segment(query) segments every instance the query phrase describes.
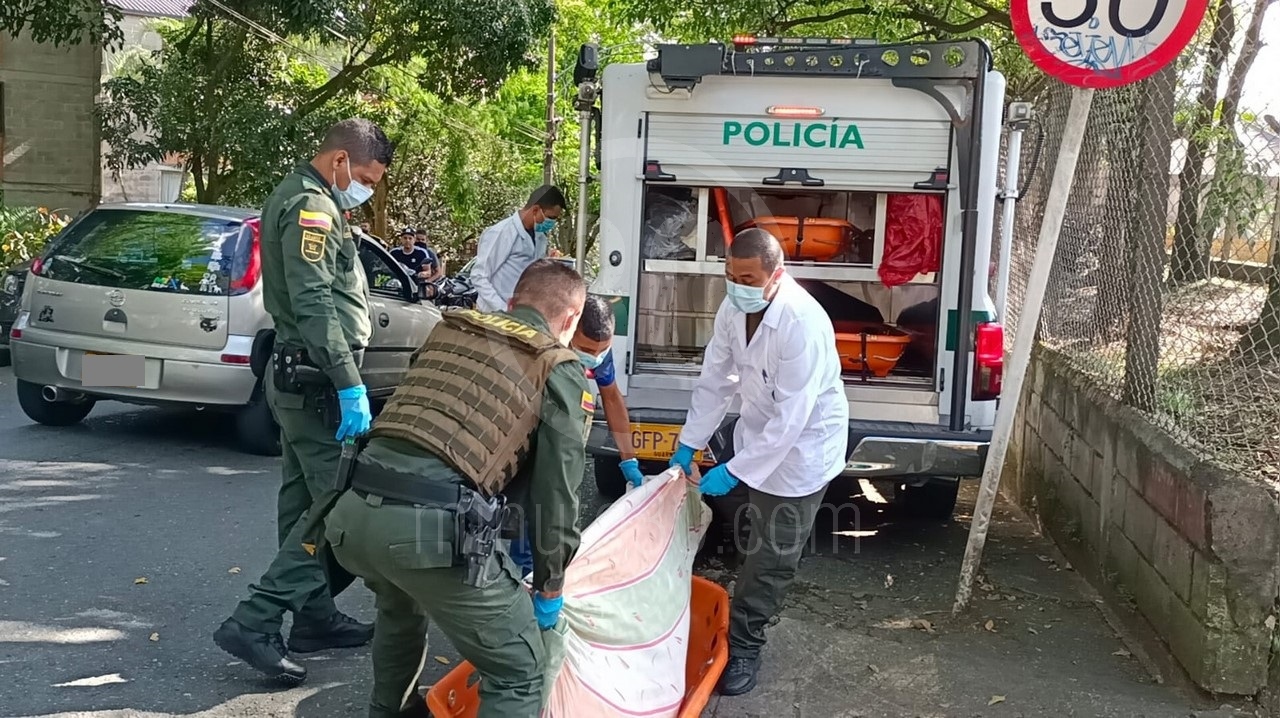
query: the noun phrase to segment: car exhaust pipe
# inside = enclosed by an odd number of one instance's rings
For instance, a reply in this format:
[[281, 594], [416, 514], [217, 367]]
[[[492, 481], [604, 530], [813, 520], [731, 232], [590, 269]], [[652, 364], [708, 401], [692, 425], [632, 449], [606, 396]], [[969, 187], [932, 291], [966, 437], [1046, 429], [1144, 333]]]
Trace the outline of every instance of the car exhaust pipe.
[[41, 395], [44, 400], [51, 403], [68, 402], [78, 401], [84, 398], [82, 394], [69, 392], [54, 386], [44, 386], [41, 391]]

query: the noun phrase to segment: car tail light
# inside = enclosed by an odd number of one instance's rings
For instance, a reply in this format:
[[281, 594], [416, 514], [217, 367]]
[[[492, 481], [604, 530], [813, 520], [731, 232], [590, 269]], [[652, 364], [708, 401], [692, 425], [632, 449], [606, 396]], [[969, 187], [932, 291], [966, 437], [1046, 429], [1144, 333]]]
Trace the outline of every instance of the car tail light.
[[229, 354], [225, 353], [221, 355], [221, 362], [229, 364], [247, 365], [250, 364], [251, 359], [249, 355]]
[[261, 273], [260, 226], [260, 218], [253, 218], [245, 222], [246, 226], [250, 228], [252, 235], [250, 253], [243, 274], [233, 279], [230, 284], [230, 291], [239, 294], [252, 290], [260, 279]]
[[43, 258], [36, 258], [31, 265], [30, 270], [33, 275], [42, 276], [44, 266], [44, 262]]
[[975, 336], [975, 355], [972, 396], [974, 401], [985, 401], [994, 400], [1000, 397], [1002, 385], [1004, 341], [1003, 327], [998, 323], [991, 322], [977, 324]]
[[9, 334], [11, 339], [21, 339], [23, 335], [23, 331], [28, 324], [29, 320], [29, 312], [25, 311], [21, 311], [17, 316]]

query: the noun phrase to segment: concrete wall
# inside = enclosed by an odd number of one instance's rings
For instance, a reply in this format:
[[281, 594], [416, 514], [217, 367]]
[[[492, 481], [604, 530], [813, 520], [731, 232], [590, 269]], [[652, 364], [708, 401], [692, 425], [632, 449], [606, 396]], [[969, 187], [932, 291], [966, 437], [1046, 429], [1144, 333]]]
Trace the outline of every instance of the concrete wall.
[[1005, 472], [1004, 490], [1011, 499], [1038, 515], [1044, 527], [1085, 574], [1104, 579], [1129, 596], [1195, 682], [1214, 693], [1250, 695], [1280, 689], [1280, 634], [1275, 630], [1280, 569], [1280, 506], [1275, 489], [1219, 469], [1178, 444], [1139, 414], [1106, 395], [1054, 353], [1040, 347], [1033, 362]]
[[58, 48], [0, 34], [0, 81], [3, 85], [3, 165], [0, 169], [0, 184], [6, 204], [45, 206], [74, 213], [96, 202], [100, 191], [100, 164], [98, 130], [93, 107], [99, 84], [101, 61], [99, 48], [89, 44]]

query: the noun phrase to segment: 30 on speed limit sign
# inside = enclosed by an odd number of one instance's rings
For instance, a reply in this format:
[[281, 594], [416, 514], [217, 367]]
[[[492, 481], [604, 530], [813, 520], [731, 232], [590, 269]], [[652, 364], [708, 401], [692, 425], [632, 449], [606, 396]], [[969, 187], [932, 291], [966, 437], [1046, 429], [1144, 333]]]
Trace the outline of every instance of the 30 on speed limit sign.
[[1014, 32], [1024, 50], [1035, 64], [1048, 74], [1072, 85], [1100, 89], [1120, 86], [1146, 78], [1173, 61], [1194, 37], [1206, 11], [1208, 0], [1010, 0], [1010, 12]]

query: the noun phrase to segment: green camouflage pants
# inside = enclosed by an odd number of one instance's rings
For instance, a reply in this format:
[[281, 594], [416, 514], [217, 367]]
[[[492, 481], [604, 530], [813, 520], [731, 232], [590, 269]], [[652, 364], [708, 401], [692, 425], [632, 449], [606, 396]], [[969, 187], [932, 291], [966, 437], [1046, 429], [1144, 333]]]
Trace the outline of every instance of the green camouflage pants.
[[384, 503], [381, 498], [347, 491], [328, 516], [325, 536], [343, 566], [362, 578], [376, 596], [377, 618], [372, 652], [374, 679], [369, 718], [394, 718], [415, 696], [426, 655], [426, 637], [429, 621], [435, 621], [464, 659], [473, 664], [481, 677], [479, 718], [536, 718], [541, 708], [546, 657], [543, 640], [534, 618], [531, 598], [519, 580], [518, 569], [508, 555], [496, 550], [487, 574], [495, 579], [482, 589], [464, 585], [465, 567], [455, 566], [455, 514], [443, 509]]
[[315, 395], [286, 394], [275, 391], [268, 377], [267, 399], [281, 431], [282, 457], [282, 482], [278, 496], [278, 551], [272, 563], [257, 583], [250, 586], [250, 597], [239, 604], [231, 617], [251, 630], [272, 633], [279, 632], [285, 611], [315, 621], [323, 621], [337, 610], [332, 597], [352, 582], [352, 578], [326, 553], [318, 560], [302, 549], [304, 519], [316, 498], [333, 483], [341, 448], [334, 436], [334, 431], [325, 425], [317, 409]]

